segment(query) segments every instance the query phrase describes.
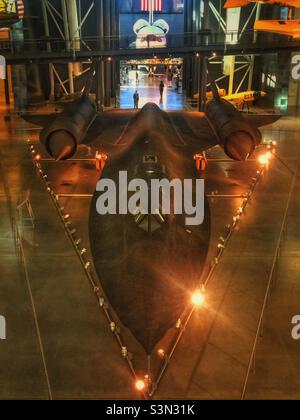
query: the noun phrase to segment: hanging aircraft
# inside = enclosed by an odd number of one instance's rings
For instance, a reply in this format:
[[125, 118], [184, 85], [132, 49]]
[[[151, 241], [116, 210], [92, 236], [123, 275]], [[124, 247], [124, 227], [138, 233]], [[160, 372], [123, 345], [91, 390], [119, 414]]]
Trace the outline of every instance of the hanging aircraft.
[[247, 92], [242, 92], [224, 96], [223, 99], [228, 101], [238, 108], [244, 109], [245, 104], [249, 112], [250, 107], [250, 103], [252, 103], [258, 99], [267, 95], [266, 92], [260, 91], [245, 91]]
[[224, 8], [232, 8], [243, 7], [248, 5], [252, 3], [267, 4], [277, 4], [283, 6], [293, 7], [297, 8], [300, 7], [300, 0], [227, 0], [224, 6]]
[[300, 20], [257, 20], [254, 25], [254, 30], [273, 33], [276, 34], [280, 34], [290, 36], [296, 39], [300, 39]]
[[[98, 113], [88, 94], [88, 86], [81, 98], [69, 105], [58, 115], [24, 115], [25, 120], [43, 127], [40, 136], [41, 143], [49, 155], [57, 161], [69, 159], [74, 155], [80, 145], [88, 145], [106, 155], [107, 159], [101, 178], [118, 182], [120, 171], [127, 171], [128, 182], [137, 178], [144, 180], [151, 190], [152, 179], [184, 180], [200, 178], [193, 156], [217, 145], [221, 146], [230, 158], [240, 161], [246, 160], [261, 142], [262, 137], [258, 127], [274, 122], [279, 116], [242, 114], [230, 103], [219, 96], [216, 86], [212, 83], [213, 98], [207, 102], [206, 113], [181, 111], [165, 112], [153, 103], [148, 103], [140, 110], [114, 110]], [[210, 241], [211, 216], [207, 197], [204, 202], [205, 213], [204, 222], [197, 226], [186, 226], [185, 221], [186, 214], [165, 214], [160, 206], [155, 214], [111, 214], [99, 215], [95, 207], [102, 193], [96, 190], [90, 206], [89, 225], [90, 244], [95, 268], [104, 292], [120, 320], [132, 333], [148, 355], [169, 329], [173, 327], [191, 301], [191, 295], [197, 289], [204, 268]]]
[[[229, 95], [227, 95], [227, 93], [225, 89], [219, 89], [218, 92], [219, 96], [223, 98], [222, 99], [232, 103], [233, 104], [238, 108], [238, 107], [242, 107], [242, 110], [246, 104], [248, 108], [249, 110], [249, 103], [251, 103], [258, 99], [267, 95], [266, 92], [260, 91], [249, 91], [241, 92]], [[213, 94], [211, 93], [213, 92], [207, 92], [207, 99], [211, 98]], [[199, 93], [194, 94], [194, 99], [198, 99], [199, 97]]]

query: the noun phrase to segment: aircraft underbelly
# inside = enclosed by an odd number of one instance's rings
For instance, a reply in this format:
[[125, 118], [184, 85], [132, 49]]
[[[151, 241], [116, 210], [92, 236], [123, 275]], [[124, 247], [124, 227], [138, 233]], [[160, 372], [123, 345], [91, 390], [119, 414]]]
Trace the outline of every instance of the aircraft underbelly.
[[[89, 224], [90, 240], [95, 267], [105, 294], [123, 324], [129, 328], [148, 354], [169, 328], [173, 327], [185, 308], [190, 302], [190, 295], [199, 285], [207, 254], [210, 237], [210, 214], [208, 202], [205, 197], [205, 216], [204, 223], [198, 226], [186, 226], [185, 221], [186, 215], [163, 215], [161, 220], [150, 214], [140, 220], [131, 214], [119, 215], [99, 215], [95, 209], [100, 193], [96, 191], [91, 204]], [[171, 174], [170, 179], [177, 178], [182, 180], [196, 178], [197, 174], [193, 160], [189, 161], [185, 160], [158, 136], [147, 144], [143, 138], [136, 142], [116, 161], [107, 164], [101, 178], [110, 178], [118, 183], [119, 171], [127, 171], [129, 180], [143, 177], [143, 161], [145, 157], [158, 156], [159, 166], [167, 174]]]

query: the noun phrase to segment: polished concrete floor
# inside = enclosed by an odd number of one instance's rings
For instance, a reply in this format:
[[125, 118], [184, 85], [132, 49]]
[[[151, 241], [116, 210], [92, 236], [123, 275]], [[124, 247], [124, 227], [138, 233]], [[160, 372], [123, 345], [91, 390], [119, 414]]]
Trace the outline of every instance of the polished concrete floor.
[[[129, 109], [134, 107], [133, 95], [137, 89], [140, 96], [139, 108], [142, 108], [146, 103], [151, 102], [155, 103], [160, 106], [164, 110], [181, 110], [184, 106], [184, 96], [181, 89], [177, 92], [174, 83], [168, 82], [165, 76], [149, 78], [148, 75], [139, 71], [138, 74], [138, 80], [136, 80], [136, 71], [131, 71], [126, 84], [121, 85], [120, 89], [119, 102], [120, 108]], [[165, 86], [163, 97], [160, 98], [159, 84], [162, 79]]]
[[[0, 342], [0, 399], [43, 399], [51, 397], [56, 399], [137, 398], [130, 373], [81, 265], [45, 188], [35, 172], [26, 140], [36, 143], [38, 131], [16, 117], [6, 122], [3, 118], [7, 111], [2, 110], [0, 132], [0, 278], [0, 314], [5, 316], [7, 321], [7, 340]], [[207, 288], [205, 306], [194, 315], [155, 394], [155, 398], [233, 399], [240, 398], [281, 225], [293, 176], [278, 160], [273, 159], [261, 181]], [[300, 189], [298, 181], [293, 191], [276, 272], [276, 280], [265, 316], [263, 337], [259, 338], [256, 356], [256, 373], [250, 375], [245, 398], [300, 399], [300, 341], [293, 341], [291, 335], [291, 318], [300, 312], [300, 226], [299, 219]], [[98, 175], [91, 161], [57, 163], [45, 161], [43, 167], [54, 191], [60, 194], [93, 194]], [[241, 194], [246, 193], [258, 167], [256, 162], [239, 163], [228, 161], [209, 161], [206, 177], [206, 191], [222, 194]], [[292, 171], [296, 170], [300, 159], [300, 122], [296, 118], [286, 117], [275, 124], [263, 129], [264, 139], [278, 141], [278, 154]], [[26, 273], [20, 269], [16, 255], [11, 224], [17, 205], [23, 201], [28, 190], [35, 217], [35, 228], [23, 229]], [[208, 265], [214, 256], [219, 239], [241, 203], [240, 198], [222, 199], [210, 199], [213, 225]], [[87, 222], [90, 199], [70, 197], [61, 200], [65, 213], [70, 213], [72, 222], [90, 258]], [[121, 326], [122, 335], [133, 356], [133, 361], [139, 373], [146, 373], [146, 356], [129, 331]], [[209, 158], [225, 157], [218, 147], [209, 152]], [[157, 371], [160, 360], [154, 353], [152, 359], [153, 369]], [[170, 332], [158, 347], [165, 347], [174, 331]], [[87, 156], [84, 148], [79, 151], [78, 157]]]

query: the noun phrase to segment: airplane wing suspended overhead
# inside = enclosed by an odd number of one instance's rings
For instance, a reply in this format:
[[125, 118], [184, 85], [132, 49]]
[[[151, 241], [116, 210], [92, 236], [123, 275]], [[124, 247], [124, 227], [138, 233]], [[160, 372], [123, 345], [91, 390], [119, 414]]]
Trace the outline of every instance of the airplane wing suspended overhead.
[[256, 20], [254, 27], [255, 30], [260, 31], [291, 36], [296, 39], [300, 38], [300, 20]]
[[224, 8], [234, 8], [246, 6], [249, 4], [250, 4], [250, 0], [229, 0], [224, 4]]
[[262, 0], [258, 1], [252, 0], [227, 0], [224, 6], [224, 8], [231, 8], [242, 7], [246, 6], [251, 3], [272, 4], [278, 4], [282, 6], [295, 7], [297, 8], [300, 7], [300, 0]]

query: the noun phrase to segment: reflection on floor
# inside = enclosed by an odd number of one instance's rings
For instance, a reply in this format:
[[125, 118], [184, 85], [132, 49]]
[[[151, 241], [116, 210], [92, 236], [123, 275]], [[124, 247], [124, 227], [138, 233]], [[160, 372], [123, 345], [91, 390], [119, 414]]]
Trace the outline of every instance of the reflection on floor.
[[[47, 387], [40, 345], [37, 338], [34, 320], [35, 316], [38, 322], [53, 397], [58, 399], [81, 398], [116, 398], [129, 399], [136, 398], [129, 373], [112, 333], [103, 314], [99, 313], [98, 304], [71, 245], [67, 238], [48, 195], [34, 171], [26, 140], [37, 141], [37, 131], [14, 116], [11, 121], [4, 121], [2, 112], [0, 128], [0, 314], [6, 316], [8, 328], [6, 341], [0, 343], [0, 398], [48, 398]], [[156, 396], [163, 399], [239, 398], [247, 366], [267, 281], [292, 179], [291, 173], [278, 160], [273, 159], [224, 255], [218, 269], [207, 290], [207, 306], [196, 313], [176, 351]], [[291, 318], [299, 312], [300, 232], [299, 214], [300, 190], [299, 182], [295, 187], [288, 214], [288, 219], [277, 270], [277, 283], [273, 290], [266, 315], [264, 337], [259, 339], [256, 363], [256, 375], [250, 375], [246, 398], [300, 398], [300, 341], [293, 341], [291, 335]], [[86, 161], [57, 163], [46, 160], [43, 164], [56, 192], [69, 195], [61, 203], [77, 230], [76, 235], [82, 239], [81, 247], [88, 246], [87, 221], [90, 199], [69, 196], [73, 194], [92, 194], [97, 180], [94, 164]], [[241, 194], [246, 192], [256, 169], [256, 162], [214, 161], [209, 161], [206, 178], [206, 193]], [[36, 218], [32, 241], [24, 241], [28, 275], [35, 307], [34, 314], [26, 280], [19, 269], [14, 246], [10, 220], [23, 193], [31, 189], [31, 202]], [[298, 167], [299, 153], [299, 119], [287, 117], [262, 131], [265, 142], [278, 140], [278, 156], [294, 171]], [[220, 236], [240, 205], [240, 198], [229, 199], [213, 198], [209, 201], [213, 218], [211, 259]], [[146, 358], [140, 347], [126, 329], [120, 326], [141, 373], [146, 365]], [[216, 148], [207, 155], [211, 158], [224, 157], [220, 149]], [[154, 364], [159, 358], [154, 354]]]
[[[133, 98], [134, 90], [138, 90], [140, 96], [139, 107], [140, 109], [148, 102], [153, 102], [160, 106], [164, 110], [179, 110], [184, 109], [184, 96], [181, 89], [177, 92], [174, 84], [169, 83], [165, 77], [161, 77], [149, 78], [147, 74], [139, 73], [139, 78], [137, 82], [134, 77], [129, 77], [129, 82], [120, 87], [120, 108], [126, 109], [133, 108], [134, 103]], [[165, 85], [165, 88], [162, 100], [160, 100], [159, 84], [162, 79]]]

